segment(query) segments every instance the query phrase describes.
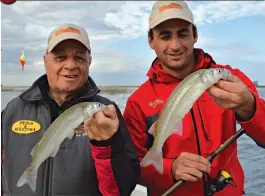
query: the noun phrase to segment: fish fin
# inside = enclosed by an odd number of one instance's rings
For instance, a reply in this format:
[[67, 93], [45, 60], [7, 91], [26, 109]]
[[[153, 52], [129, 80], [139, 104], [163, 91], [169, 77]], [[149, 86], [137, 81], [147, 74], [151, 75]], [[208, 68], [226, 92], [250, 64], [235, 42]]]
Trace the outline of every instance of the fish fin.
[[157, 121], [155, 121], [150, 128], [149, 127], [148, 133], [154, 136], [155, 136], [156, 129], [157, 125]]
[[35, 152], [35, 151], [37, 148], [39, 143], [37, 143], [32, 149], [30, 153], [32, 157], [34, 156]]
[[34, 157], [35, 151], [36, 146], [34, 146], [31, 151], [30, 154], [33, 158], [33, 155]]
[[26, 184], [26, 183], [29, 184], [29, 185], [33, 192], [35, 192], [36, 187], [37, 175], [37, 171], [39, 170], [33, 169], [27, 169], [21, 176], [18, 181], [17, 183], [17, 187], [20, 187]]
[[56, 147], [51, 155], [53, 157], [55, 157], [60, 147], [59, 145], [58, 147]]
[[74, 133], [74, 130], [70, 132], [69, 133], [67, 137], [67, 138], [72, 139], [74, 135], [75, 131]]
[[178, 122], [177, 124], [173, 131], [172, 130], [172, 134], [177, 134], [181, 136], [182, 136], [183, 132], [182, 120], [179, 124]]
[[147, 153], [143, 159], [142, 160], [140, 164], [143, 167], [145, 167], [149, 165], [153, 165], [156, 170], [161, 174], [163, 174], [163, 165], [162, 150], [160, 151], [156, 150], [158, 149], [152, 148], [147, 152]]

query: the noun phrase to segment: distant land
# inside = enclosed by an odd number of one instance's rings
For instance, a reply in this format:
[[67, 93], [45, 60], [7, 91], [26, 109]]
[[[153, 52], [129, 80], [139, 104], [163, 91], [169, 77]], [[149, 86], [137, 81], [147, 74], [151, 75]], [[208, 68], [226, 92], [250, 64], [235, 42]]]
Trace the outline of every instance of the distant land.
[[[126, 86], [110, 85], [103, 85], [105, 86], [101, 85], [103, 86], [98, 86], [98, 88], [104, 92], [107, 91], [109, 92], [114, 91], [121, 92], [127, 89], [134, 88], [140, 87], [138, 86], [140, 85], [130, 86]], [[25, 90], [30, 87], [28, 86], [5, 86], [1, 85], [1, 91], [23, 91]], [[265, 88], [265, 83], [264, 85], [258, 84], [256, 84], [256, 87], [259, 88]]]
[[[131, 90], [129, 89], [134, 89], [140, 86], [117, 86], [113, 85], [111, 86], [98, 86], [102, 93], [108, 93], [112, 94], [121, 93], [126, 93]], [[4, 92], [22, 92], [29, 88], [29, 86], [3, 86], [2, 84], [1, 89], [1, 91]]]
[[[117, 85], [103, 85], [99, 86], [96, 86], [101, 89], [104, 88], [104, 89], [106, 88], [110, 88], [114, 89], [115, 87], [115, 89], [122, 88], [136, 88], [140, 86], [138, 85], [123, 85], [125, 86]], [[15, 89], [19, 90], [23, 89], [24, 90], [29, 88], [31, 86], [3, 86], [2, 84], [1, 89], [2, 91], [17, 90]]]
[[[113, 94], [118, 94], [131, 93], [139, 86], [116, 86], [112, 85], [114, 86], [98, 86], [99, 90], [100, 88], [100, 93]], [[23, 92], [29, 87], [23, 86], [12, 86], [4, 87], [2, 85], [1, 90], [1, 92]], [[259, 88], [265, 88], [265, 85], [256, 85], [258, 89]]]
[[[138, 85], [98, 85], [98, 88], [101, 89], [119, 89], [132, 88], [136, 88], [140, 86]], [[31, 86], [4, 86], [2, 83], [1, 86], [1, 91], [14, 91], [18, 90], [19, 91], [28, 89]], [[265, 84], [263, 85], [264, 84], [259, 84], [259, 82], [254, 80], [253, 82], [257, 88], [265, 88]]]

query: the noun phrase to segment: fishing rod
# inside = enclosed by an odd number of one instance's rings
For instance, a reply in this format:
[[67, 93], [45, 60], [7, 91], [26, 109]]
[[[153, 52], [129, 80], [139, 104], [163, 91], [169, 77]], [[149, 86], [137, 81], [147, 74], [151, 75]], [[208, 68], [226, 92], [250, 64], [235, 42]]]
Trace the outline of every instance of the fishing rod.
[[[246, 132], [242, 127], [240, 130], [235, 133], [237, 134], [235, 134], [228, 139], [219, 147], [209, 155], [206, 159], [211, 163], [212, 163], [214, 158], [217, 156], [224, 150], [228, 147], [236, 140], [242, 135]], [[185, 181], [184, 180], [180, 180], [177, 182], [168, 189], [162, 196], [167, 196], [171, 194], [174, 190], [182, 185]]]

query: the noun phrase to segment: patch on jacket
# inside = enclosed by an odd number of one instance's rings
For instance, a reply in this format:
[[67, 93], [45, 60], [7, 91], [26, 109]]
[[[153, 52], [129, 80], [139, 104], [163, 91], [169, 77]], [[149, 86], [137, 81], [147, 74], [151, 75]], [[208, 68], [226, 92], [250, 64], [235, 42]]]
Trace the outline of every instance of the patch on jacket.
[[164, 102], [164, 101], [160, 99], [156, 99], [155, 101], [149, 103], [149, 106], [154, 108], [159, 104], [165, 103]]
[[36, 132], [40, 130], [41, 126], [40, 124], [34, 121], [28, 120], [18, 120], [20, 121], [16, 121], [12, 126], [12, 131], [16, 133], [23, 134], [28, 134]]

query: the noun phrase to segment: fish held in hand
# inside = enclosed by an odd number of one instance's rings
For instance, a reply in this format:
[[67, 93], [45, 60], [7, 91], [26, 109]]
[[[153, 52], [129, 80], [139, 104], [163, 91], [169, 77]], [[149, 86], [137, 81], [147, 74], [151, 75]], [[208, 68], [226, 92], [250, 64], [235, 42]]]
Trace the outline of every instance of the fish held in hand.
[[182, 134], [182, 120], [192, 107], [196, 100], [210, 87], [216, 83], [220, 80], [228, 80], [228, 78], [231, 74], [228, 69], [220, 68], [212, 68], [208, 69], [202, 69], [194, 72], [182, 80], [178, 86], [174, 89], [164, 106], [158, 118], [155, 123], [151, 126], [148, 132], [154, 135], [154, 141], [152, 146], [142, 160], [140, 164], [143, 168], [149, 165], [153, 165], [156, 170], [161, 174], [163, 174], [163, 158], [162, 149], [165, 141], [173, 132], [181, 136]]
[[27, 183], [28, 183], [33, 192], [35, 192], [36, 186], [38, 169], [41, 164], [49, 157], [55, 157], [60, 147], [60, 144], [67, 138], [72, 139], [74, 134], [74, 130], [89, 117], [101, 109], [102, 109], [106, 106], [98, 102], [83, 102], [75, 105], [69, 108], [60, 115], [56, 119], [48, 128], [44, 133], [40, 140], [33, 148], [31, 152], [32, 160], [28, 167], [19, 179], [17, 183], [17, 187], [20, 187]]

